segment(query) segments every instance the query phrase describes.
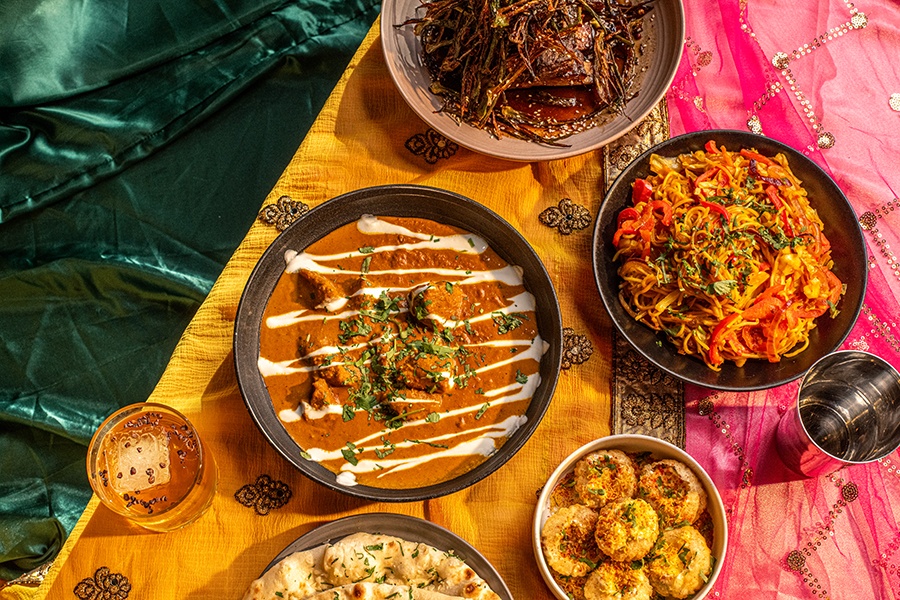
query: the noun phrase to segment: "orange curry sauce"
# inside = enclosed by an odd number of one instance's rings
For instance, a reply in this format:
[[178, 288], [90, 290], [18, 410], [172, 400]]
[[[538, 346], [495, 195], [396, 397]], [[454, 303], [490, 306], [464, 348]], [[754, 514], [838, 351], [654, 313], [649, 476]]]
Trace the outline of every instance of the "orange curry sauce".
[[266, 307], [261, 328], [259, 367], [281, 422], [303, 450], [304, 459], [316, 461], [338, 474], [338, 484], [400, 489], [419, 487], [449, 480], [475, 467], [493, 453], [527, 420], [524, 414], [540, 381], [539, 362], [547, 347], [538, 334], [533, 296], [524, 287], [520, 268], [507, 264], [478, 236], [427, 219], [365, 216], [328, 234], [301, 253], [286, 252], [286, 267]]

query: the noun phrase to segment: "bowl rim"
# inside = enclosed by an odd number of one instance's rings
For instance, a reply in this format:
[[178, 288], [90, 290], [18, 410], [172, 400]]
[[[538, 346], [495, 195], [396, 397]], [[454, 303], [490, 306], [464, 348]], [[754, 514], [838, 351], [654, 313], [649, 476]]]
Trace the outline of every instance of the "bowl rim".
[[[542, 577], [553, 595], [560, 600], [570, 600], [566, 594], [555, 581], [543, 555], [543, 549], [541, 543], [541, 531], [544, 523], [549, 515], [549, 498], [558, 482], [573, 469], [578, 460], [591, 452], [604, 449], [619, 449], [625, 452], [635, 451], [623, 447], [648, 445], [652, 447], [651, 454], [656, 457], [659, 451], [667, 455], [658, 458], [675, 458], [687, 464], [702, 483], [708, 498], [708, 505], [716, 505], [722, 525], [715, 525], [713, 549], [720, 548], [719, 555], [713, 554], [715, 562], [708, 581], [693, 595], [687, 600], [702, 600], [712, 589], [724, 566], [728, 545], [728, 521], [723, 500], [715, 484], [705, 469], [688, 452], [673, 444], [659, 438], [642, 434], [631, 434], [623, 433], [604, 436], [585, 443], [565, 457], [548, 477], [538, 497], [532, 521], [532, 545], [535, 559]], [[715, 519], [711, 510], [710, 515]]]
[[[476, 547], [448, 528], [416, 516], [386, 512], [372, 512], [345, 516], [317, 526], [294, 540], [281, 550], [261, 572], [260, 577], [277, 565], [280, 561], [295, 553], [325, 544], [331, 544], [350, 535], [360, 532], [393, 536], [412, 542], [426, 544], [447, 552], [452, 551], [483, 579], [502, 600], [514, 600], [505, 581], [496, 568]], [[418, 539], [406, 539], [412, 537]]]
[[[818, 325], [812, 330], [810, 347], [794, 357], [783, 358], [779, 363], [765, 363], [776, 375], [763, 381], [753, 382], [745, 378], [745, 369], [764, 368], [749, 360], [743, 368], [727, 361], [717, 373], [696, 357], [678, 354], [670, 342], [647, 326], [632, 319], [623, 310], [613, 289], [607, 290], [607, 281], [611, 275], [606, 272], [604, 259], [611, 260], [612, 254], [604, 251], [609, 241], [604, 229], [624, 204], [614, 202], [614, 198], [635, 176], [634, 171], [642, 169], [652, 154], [672, 155], [672, 146], [680, 152], [692, 144], [701, 148], [711, 138], [721, 145], [722, 138], [728, 138], [731, 144], [737, 140], [741, 147], [753, 146], [786, 153], [794, 170], [797, 163], [801, 164], [801, 170], [814, 173], [818, 185], [827, 189], [833, 209], [842, 214], [840, 223], [825, 222], [832, 240], [838, 226], [854, 250], [853, 256], [842, 265], [854, 264], [860, 268], [846, 269], [856, 282], [842, 300], [841, 312], [850, 316], [846, 326], [830, 347], [821, 346], [821, 355], [836, 351], [849, 336], [859, 317], [868, 283], [868, 270], [865, 265], [866, 244], [855, 210], [836, 181], [812, 159], [791, 146], [769, 137], [742, 130], [712, 129], [684, 133], [655, 144], [631, 161], [617, 176], [608, 189], [595, 219], [592, 237], [592, 266], [595, 283], [605, 309], [617, 331], [637, 353], [661, 370], [685, 382], [709, 389], [732, 391], [755, 391], [773, 388], [801, 378], [815, 360], [807, 353], [819, 350], [813, 343], [821, 330]], [[666, 360], [634, 339], [637, 335], [648, 339], [648, 334], [662, 343]], [[673, 361], [686, 363], [694, 373], [686, 373], [673, 366]], [[610, 263], [613, 275], [617, 270], [616, 263]]]
[[[403, 83], [411, 83], [400, 68], [389, 58], [388, 53], [399, 53], [398, 31], [393, 16], [400, 16], [397, 10], [399, 3], [409, 4], [417, 11], [417, 0], [384, 0], [381, 7], [379, 32], [386, 64], [395, 88], [414, 113], [428, 125], [445, 137], [474, 152], [506, 160], [521, 162], [531, 162], [564, 159], [594, 151], [619, 139], [639, 124], [664, 98], [676, 76], [684, 50], [683, 41], [686, 23], [683, 0], [665, 0], [671, 7], [673, 22], [670, 37], [672, 41], [671, 48], [655, 49], [659, 57], [654, 59], [654, 64], [658, 62], [664, 75], [658, 82], [658, 91], [648, 100], [645, 94], [637, 93], [625, 106], [642, 106], [635, 115], [617, 115], [609, 121], [619, 121], [621, 130], [597, 139], [581, 146], [556, 147], [513, 138], [508, 136], [498, 139], [485, 132], [484, 141], [469, 141], [455, 134], [462, 127], [475, 129], [470, 125], [457, 122], [449, 116], [442, 115], [438, 105], [428, 107], [411, 100], [403, 90]], [[591, 128], [585, 131], [565, 139], [563, 143], [596, 130]], [[528, 156], [521, 156], [523, 150]], [[415, 54], [418, 58], [418, 48]]]
[[[410, 184], [391, 184], [362, 188], [335, 196], [311, 209], [286, 228], [265, 250], [256, 263], [246, 283], [238, 305], [232, 340], [234, 368], [241, 396], [254, 423], [272, 447], [305, 476], [330, 489], [359, 498], [389, 502], [420, 501], [447, 495], [471, 486], [500, 468], [522, 448], [540, 424], [553, 398], [561, 370], [563, 337], [561, 312], [556, 291], [548, 272], [533, 247], [512, 225], [488, 207], [460, 194], [435, 187]], [[408, 216], [425, 218], [460, 227], [483, 237], [495, 251], [509, 263], [523, 267], [526, 287], [539, 301], [538, 327], [542, 338], [548, 345], [539, 367], [542, 380], [526, 410], [527, 421], [509, 437], [501, 447], [474, 468], [450, 480], [423, 487], [396, 489], [358, 485], [348, 486], [337, 482], [335, 473], [300, 455], [301, 449], [280, 423], [257, 365], [259, 353], [259, 328], [268, 299], [284, 268], [283, 251], [289, 249], [300, 251], [326, 234], [369, 213], [387, 216]], [[464, 220], [475, 217], [487, 224], [479, 229]], [[499, 247], [499, 240], [516, 245], [514, 253]]]

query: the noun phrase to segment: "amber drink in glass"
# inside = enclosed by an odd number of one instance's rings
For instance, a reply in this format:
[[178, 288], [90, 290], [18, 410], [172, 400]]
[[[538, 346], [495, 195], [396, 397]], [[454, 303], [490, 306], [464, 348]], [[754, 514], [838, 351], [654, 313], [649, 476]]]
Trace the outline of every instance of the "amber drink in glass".
[[94, 434], [88, 449], [87, 469], [91, 486], [104, 505], [142, 527], [158, 531], [168, 531], [185, 526], [201, 516], [211, 504], [217, 485], [217, 470], [214, 460], [193, 426], [179, 411], [165, 405], [153, 403], [142, 403], [121, 408], [106, 419]]

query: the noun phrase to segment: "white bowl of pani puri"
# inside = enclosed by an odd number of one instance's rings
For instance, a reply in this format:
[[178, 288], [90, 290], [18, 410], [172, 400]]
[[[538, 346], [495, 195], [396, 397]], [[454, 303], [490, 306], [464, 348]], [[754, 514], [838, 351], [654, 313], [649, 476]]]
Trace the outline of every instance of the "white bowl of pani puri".
[[439, 189], [410, 184], [360, 189], [321, 203], [288, 227], [263, 254], [248, 281], [237, 313], [234, 341], [235, 363], [239, 386], [250, 414], [266, 440], [287, 460], [314, 481], [349, 495], [381, 501], [413, 501], [445, 495], [472, 485], [498, 469], [523, 446], [539, 424], [552, 398], [559, 372], [562, 348], [561, 318], [555, 290], [543, 264], [528, 242], [504, 219], [476, 201]]
[[568, 456], [549, 477], [538, 498], [533, 523], [532, 539], [537, 565], [550, 591], [560, 600], [650, 600], [657, 597], [700, 600], [712, 589], [724, 562], [729, 537], [723, 501], [708, 474], [689, 454], [672, 444], [650, 436], [625, 434], [605, 437], [586, 444]]

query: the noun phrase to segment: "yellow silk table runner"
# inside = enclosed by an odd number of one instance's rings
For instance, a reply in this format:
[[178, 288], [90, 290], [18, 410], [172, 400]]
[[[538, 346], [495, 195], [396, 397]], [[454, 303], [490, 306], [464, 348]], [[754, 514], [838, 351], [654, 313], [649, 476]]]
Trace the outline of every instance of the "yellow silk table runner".
[[[489, 158], [450, 144], [416, 117], [396, 90], [385, 66], [376, 22], [304, 141], [265, 202], [269, 212], [262, 211], [182, 337], [164, 374], [149, 400], [175, 406], [191, 419], [217, 458], [220, 485], [210, 512], [183, 530], [164, 534], [147, 532], [132, 525], [92, 500], [40, 589], [10, 588], [3, 593], [12, 598], [237, 598], [283, 548], [314, 528], [346, 515], [384, 511], [422, 517], [454, 532], [479, 549], [494, 564], [516, 598], [551, 598], [533, 559], [531, 524], [538, 491], [558, 462], [583, 443], [610, 433], [612, 330], [597, 293], [591, 269], [591, 231], [604, 191], [602, 151], [555, 162], [521, 163]], [[552, 404], [533, 437], [504, 467], [474, 486], [442, 498], [416, 503], [369, 503], [327, 489], [304, 477], [271, 447], [253, 423], [239, 392], [233, 367], [232, 336], [236, 310], [250, 271], [280, 231], [263, 216], [278, 217], [287, 200], [311, 207], [344, 193], [369, 186], [400, 183], [429, 185], [461, 194], [492, 208], [519, 230], [541, 256], [559, 293], [567, 344], [565, 363]], [[246, 500], [264, 475], [290, 489], [291, 497], [285, 504], [256, 505]], [[266, 154], [266, 147], [246, 148], [247, 153]]]

